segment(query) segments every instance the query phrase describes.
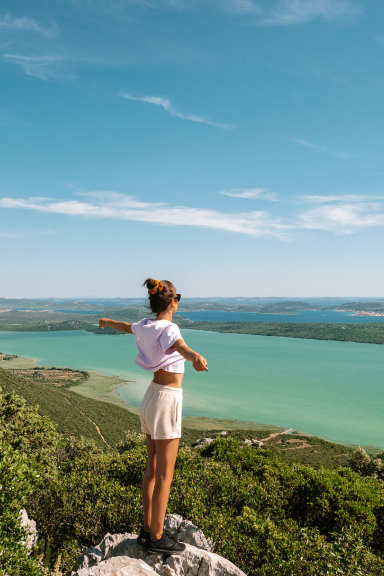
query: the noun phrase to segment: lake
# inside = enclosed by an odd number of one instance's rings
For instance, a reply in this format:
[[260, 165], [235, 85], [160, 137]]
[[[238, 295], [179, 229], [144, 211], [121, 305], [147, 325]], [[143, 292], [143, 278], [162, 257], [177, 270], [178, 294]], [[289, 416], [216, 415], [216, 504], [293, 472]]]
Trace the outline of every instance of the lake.
[[[196, 373], [187, 362], [184, 384], [184, 417], [189, 415], [225, 418], [281, 425], [338, 442], [374, 446], [384, 449], [384, 422], [383, 418], [384, 398], [384, 346], [379, 345], [217, 333], [182, 329], [182, 334], [189, 346], [204, 355], [208, 359], [209, 372]], [[0, 333], [0, 351], [34, 358], [43, 365], [67, 366], [75, 369], [96, 370], [109, 375], [119, 375], [135, 382], [121, 386], [115, 391], [128, 405], [138, 406], [150, 380], [150, 375], [140, 370], [132, 361], [137, 353], [133, 336], [104, 336], [78, 331], [47, 333]]]

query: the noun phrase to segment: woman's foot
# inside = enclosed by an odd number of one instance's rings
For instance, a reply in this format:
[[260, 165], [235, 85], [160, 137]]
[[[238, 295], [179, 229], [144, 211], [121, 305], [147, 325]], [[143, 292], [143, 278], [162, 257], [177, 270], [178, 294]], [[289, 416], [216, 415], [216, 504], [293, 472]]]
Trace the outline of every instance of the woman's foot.
[[160, 539], [154, 541], [149, 535], [145, 543], [145, 548], [147, 552], [155, 554], [162, 553], [170, 555], [174, 555], [181, 554], [186, 548], [185, 544], [177, 541], [167, 533], [164, 531]]
[[143, 527], [141, 527], [140, 530], [139, 534], [137, 538], [137, 542], [142, 545], [145, 545], [146, 540], [150, 537], [150, 532], [148, 531]]

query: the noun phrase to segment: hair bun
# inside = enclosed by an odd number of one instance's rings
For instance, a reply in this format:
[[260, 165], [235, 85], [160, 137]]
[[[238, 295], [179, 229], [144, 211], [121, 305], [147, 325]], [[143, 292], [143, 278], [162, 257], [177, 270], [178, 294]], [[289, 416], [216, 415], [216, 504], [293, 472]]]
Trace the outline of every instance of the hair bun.
[[149, 278], [144, 281], [143, 286], [145, 286], [148, 291], [149, 305], [153, 313], [158, 314], [166, 309], [170, 303], [176, 296], [176, 290], [174, 286], [170, 281], [164, 280], [160, 281], [152, 278]]
[[155, 279], [149, 278], [142, 284], [148, 289], [148, 291], [153, 289], [155, 287], [156, 283]]

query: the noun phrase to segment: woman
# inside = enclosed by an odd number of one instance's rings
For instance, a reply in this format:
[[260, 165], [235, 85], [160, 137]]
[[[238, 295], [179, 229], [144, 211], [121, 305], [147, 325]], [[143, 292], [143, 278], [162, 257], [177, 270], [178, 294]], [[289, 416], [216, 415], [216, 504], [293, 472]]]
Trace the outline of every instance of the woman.
[[146, 437], [148, 459], [142, 487], [144, 526], [141, 530], [138, 538], [144, 545], [148, 552], [156, 553], [179, 554], [185, 549], [185, 545], [175, 540], [163, 529], [165, 516], [181, 433], [182, 385], [185, 360], [191, 361], [196, 371], [208, 371], [207, 363], [204, 357], [190, 349], [182, 338], [178, 326], [172, 322], [172, 317], [177, 311], [180, 296], [171, 282], [154, 280], [149, 278], [143, 284], [148, 290], [150, 310], [157, 316], [155, 320], [145, 318], [136, 323], [119, 322], [102, 317], [99, 322], [100, 329], [108, 326], [121, 331], [136, 335], [136, 344], [139, 352], [134, 362], [142, 368], [154, 374], [153, 379], [143, 399], [140, 412], [141, 428]]

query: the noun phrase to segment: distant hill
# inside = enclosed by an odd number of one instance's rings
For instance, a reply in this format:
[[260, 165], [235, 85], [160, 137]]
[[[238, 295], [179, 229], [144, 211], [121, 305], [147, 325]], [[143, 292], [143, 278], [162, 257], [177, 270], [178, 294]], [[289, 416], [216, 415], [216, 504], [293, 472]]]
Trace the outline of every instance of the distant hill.
[[310, 303], [299, 301], [293, 301], [289, 300], [280, 302], [270, 303], [251, 304], [227, 302], [223, 301], [220, 302], [216, 301], [185, 302], [181, 301], [178, 310], [180, 314], [190, 311], [220, 311], [237, 312], [260, 313], [285, 313], [300, 310], [320, 310], [324, 308]]
[[0, 309], [27, 308], [40, 308], [42, 309], [47, 308], [52, 304], [47, 300], [20, 299], [12, 299], [0, 298]]
[[265, 304], [261, 305], [261, 312], [265, 313], [268, 312], [272, 313], [285, 312], [289, 312], [301, 310], [322, 310], [323, 307], [305, 302], [301, 301], [292, 301], [284, 301], [282, 302]]
[[357, 312], [361, 311], [372, 312], [384, 312], [384, 301], [368, 302], [364, 302], [357, 301], [353, 302], [349, 302], [342, 304], [340, 304], [326, 309], [330, 310], [334, 310], [351, 311]]

